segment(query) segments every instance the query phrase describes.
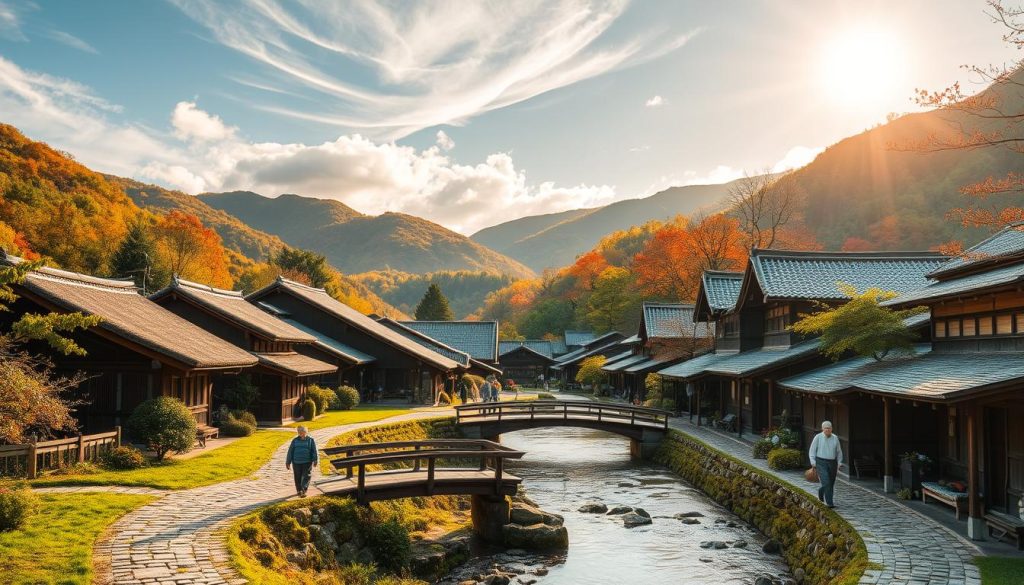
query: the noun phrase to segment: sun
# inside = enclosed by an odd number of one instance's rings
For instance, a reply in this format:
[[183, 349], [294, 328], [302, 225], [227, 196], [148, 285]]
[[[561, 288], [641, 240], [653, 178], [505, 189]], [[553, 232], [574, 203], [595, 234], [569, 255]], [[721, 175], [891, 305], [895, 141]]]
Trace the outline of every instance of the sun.
[[838, 34], [825, 43], [820, 56], [821, 82], [824, 90], [830, 97], [846, 106], [868, 108], [892, 102], [893, 98], [906, 97], [901, 83], [907, 76], [904, 48], [898, 37], [885, 30], [865, 28], [847, 30]]

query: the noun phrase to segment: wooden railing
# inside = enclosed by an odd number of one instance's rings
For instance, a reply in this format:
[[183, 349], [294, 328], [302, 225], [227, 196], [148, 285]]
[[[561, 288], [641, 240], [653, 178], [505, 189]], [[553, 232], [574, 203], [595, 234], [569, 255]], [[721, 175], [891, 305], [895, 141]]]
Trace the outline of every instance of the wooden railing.
[[512, 449], [491, 441], [466, 439], [429, 440], [355, 444], [322, 449], [326, 456], [344, 455], [329, 460], [331, 464], [337, 471], [343, 471], [346, 480], [355, 477], [357, 501], [366, 502], [367, 477], [386, 476], [398, 482], [406, 479], [411, 474], [422, 474], [426, 469], [424, 480], [427, 494], [431, 492], [439, 472], [464, 471], [493, 471], [488, 481], [494, 481], [495, 493], [500, 493], [503, 482], [504, 459], [520, 459], [525, 453]]
[[518, 401], [468, 404], [455, 407], [458, 424], [467, 424], [500, 421], [505, 420], [514, 421], [545, 419], [583, 419], [605, 422], [667, 429], [671, 412], [659, 409], [617, 404], [578, 400], [538, 400], [536, 401]]
[[105, 453], [121, 445], [121, 428], [117, 426], [114, 431], [90, 435], [80, 435], [76, 437], [25, 444], [9, 445], [0, 445], [0, 476], [24, 477], [28, 479], [35, 479], [40, 472], [58, 469], [75, 463], [99, 461]]

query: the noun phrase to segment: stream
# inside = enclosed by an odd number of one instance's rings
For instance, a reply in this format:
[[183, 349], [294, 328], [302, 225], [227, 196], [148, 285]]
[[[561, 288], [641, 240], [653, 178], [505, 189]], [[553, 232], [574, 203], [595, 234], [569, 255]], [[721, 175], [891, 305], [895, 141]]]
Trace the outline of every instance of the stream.
[[[501, 437], [502, 444], [528, 453], [521, 461], [508, 461], [507, 470], [523, 478], [523, 492], [545, 511], [563, 515], [571, 543], [567, 552], [556, 556], [477, 549], [475, 558], [440, 582], [455, 583], [473, 579], [497, 567], [521, 574], [510, 582], [550, 585], [597, 583], [676, 583], [753, 584], [758, 577], [767, 577], [776, 582], [789, 580], [789, 570], [780, 556], [763, 553], [761, 546], [767, 538], [663, 467], [630, 459], [628, 439], [600, 431], [570, 428], [549, 428], [506, 434]], [[587, 502], [602, 502], [610, 508], [621, 505], [644, 508], [653, 519], [653, 524], [627, 529], [619, 516], [579, 513], [578, 508]], [[672, 516], [688, 512], [700, 512], [699, 524], [685, 524]], [[729, 543], [725, 549], [701, 548], [701, 543], [711, 541]]]

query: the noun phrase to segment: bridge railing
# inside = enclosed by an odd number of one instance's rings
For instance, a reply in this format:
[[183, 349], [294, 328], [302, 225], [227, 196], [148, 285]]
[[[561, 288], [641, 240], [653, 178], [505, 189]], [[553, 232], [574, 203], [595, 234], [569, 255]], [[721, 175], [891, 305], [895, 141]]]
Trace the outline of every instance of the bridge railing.
[[[438, 471], [465, 470], [483, 471], [492, 470], [496, 493], [500, 491], [505, 459], [521, 459], [525, 452], [512, 449], [491, 441], [471, 439], [441, 439], [429, 440], [354, 444], [322, 449], [327, 456], [344, 455], [330, 459], [331, 464], [337, 471], [344, 471], [346, 479], [357, 478], [357, 500], [364, 501], [366, 491], [366, 479], [368, 475], [383, 474], [398, 475], [404, 473], [422, 473], [425, 465], [427, 493], [431, 491]], [[438, 461], [464, 463], [454, 467], [439, 466]], [[464, 465], [470, 461], [473, 465]]]
[[667, 429], [671, 413], [665, 410], [627, 405], [577, 400], [535, 400], [469, 404], [456, 406], [457, 423], [466, 424], [507, 420], [542, 419], [562, 418], [566, 420], [583, 418], [638, 426], [657, 427]]

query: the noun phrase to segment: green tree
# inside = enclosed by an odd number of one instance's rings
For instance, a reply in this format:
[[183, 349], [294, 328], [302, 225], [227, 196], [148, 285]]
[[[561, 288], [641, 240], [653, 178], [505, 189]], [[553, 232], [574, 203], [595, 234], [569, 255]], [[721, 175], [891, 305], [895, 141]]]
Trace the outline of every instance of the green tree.
[[154, 290], [166, 284], [169, 277], [154, 265], [157, 255], [156, 241], [150, 228], [145, 219], [139, 217], [129, 225], [128, 231], [118, 248], [110, 260], [111, 271], [115, 277], [132, 277], [136, 285], [145, 292]]
[[872, 357], [880, 362], [892, 350], [913, 351], [913, 344], [919, 337], [905, 325], [905, 319], [926, 311], [924, 306], [905, 310], [894, 310], [881, 306], [881, 302], [896, 297], [897, 293], [871, 288], [859, 294], [854, 286], [839, 282], [839, 290], [851, 300], [837, 307], [820, 304], [821, 310], [809, 315], [805, 315], [791, 327], [794, 332], [805, 335], [820, 335], [822, 353], [837, 361], [845, 354], [852, 352], [863, 357]]
[[448, 301], [437, 284], [431, 283], [422, 299], [415, 309], [415, 319], [421, 321], [449, 321], [454, 320], [454, 316], [449, 306]]
[[312, 287], [323, 288], [333, 281], [334, 273], [328, 264], [325, 256], [314, 252], [300, 249], [285, 248], [272, 258], [271, 263], [280, 268], [286, 277], [291, 273], [302, 274]]
[[605, 332], [615, 330], [632, 328], [639, 320], [639, 312], [642, 305], [640, 295], [635, 291], [633, 274], [627, 269], [616, 267], [610, 267], [601, 272], [594, 285], [594, 290], [587, 301], [585, 311], [586, 322], [598, 332]]
[[499, 339], [503, 341], [522, 341], [526, 339], [523, 335], [521, 335], [514, 323], [510, 321], [504, 321], [500, 323], [499, 334]]
[[607, 378], [607, 374], [601, 368], [606, 364], [606, 358], [603, 356], [592, 356], [585, 359], [580, 363], [580, 367], [574, 379], [581, 384], [590, 385], [596, 394]]
[[569, 302], [559, 298], [549, 298], [541, 301], [524, 316], [520, 323], [520, 331], [529, 338], [541, 338], [546, 334], [558, 334], [573, 327], [575, 319], [573, 308]]

